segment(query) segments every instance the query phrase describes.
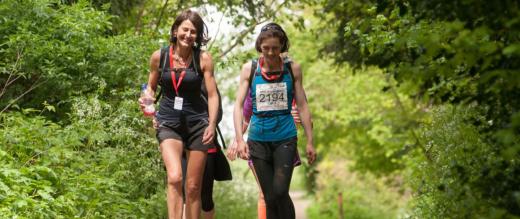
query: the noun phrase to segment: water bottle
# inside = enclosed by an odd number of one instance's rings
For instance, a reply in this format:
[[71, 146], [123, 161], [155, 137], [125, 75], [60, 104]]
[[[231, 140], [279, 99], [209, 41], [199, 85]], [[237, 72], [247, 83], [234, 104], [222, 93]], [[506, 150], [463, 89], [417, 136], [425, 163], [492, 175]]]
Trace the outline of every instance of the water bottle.
[[142, 101], [145, 106], [143, 111], [145, 116], [150, 117], [154, 116], [155, 113], [154, 100], [152, 96], [147, 90], [147, 85], [145, 82], [141, 87], [141, 97]]

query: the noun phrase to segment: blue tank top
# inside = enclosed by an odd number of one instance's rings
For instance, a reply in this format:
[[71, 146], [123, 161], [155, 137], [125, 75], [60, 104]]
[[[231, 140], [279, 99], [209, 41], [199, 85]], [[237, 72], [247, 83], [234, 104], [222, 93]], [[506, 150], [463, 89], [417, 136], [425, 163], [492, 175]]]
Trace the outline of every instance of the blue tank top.
[[253, 114], [250, 123], [248, 138], [255, 141], [280, 141], [297, 136], [296, 126], [290, 112], [293, 99], [293, 80], [286, 66], [284, 64], [282, 79], [278, 82], [270, 82], [265, 80], [260, 73], [260, 66], [257, 65], [251, 87], [251, 94]]

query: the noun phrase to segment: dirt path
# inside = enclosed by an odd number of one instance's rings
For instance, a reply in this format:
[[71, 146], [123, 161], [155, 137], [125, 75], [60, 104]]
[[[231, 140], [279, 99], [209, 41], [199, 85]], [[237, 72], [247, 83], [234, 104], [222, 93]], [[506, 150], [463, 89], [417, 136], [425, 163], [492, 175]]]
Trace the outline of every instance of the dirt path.
[[296, 215], [296, 219], [307, 219], [305, 212], [307, 208], [311, 203], [311, 201], [306, 198], [305, 195], [305, 191], [299, 190], [293, 190], [295, 191], [290, 191], [290, 195], [292, 200], [294, 204]]

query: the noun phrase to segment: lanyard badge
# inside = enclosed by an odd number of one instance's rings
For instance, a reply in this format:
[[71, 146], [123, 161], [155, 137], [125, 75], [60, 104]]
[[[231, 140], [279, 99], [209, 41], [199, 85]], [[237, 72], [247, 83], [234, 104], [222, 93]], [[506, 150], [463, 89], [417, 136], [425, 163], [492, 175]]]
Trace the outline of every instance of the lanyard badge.
[[178, 82], [177, 83], [176, 76], [174, 69], [173, 71], [174, 67], [173, 55], [174, 56], [173, 46], [170, 46], [170, 54], [169, 58], [170, 64], [170, 72], [172, 80], [173, 87], [175, 91], [176, 94], [174, 102], [174, 109], [178, 110], [182, 110], [183, 102], [183, 98], [179, 96], [179, 92], [178, 91], [184, 77], [186, 73], [184, 68], [180, 74]]

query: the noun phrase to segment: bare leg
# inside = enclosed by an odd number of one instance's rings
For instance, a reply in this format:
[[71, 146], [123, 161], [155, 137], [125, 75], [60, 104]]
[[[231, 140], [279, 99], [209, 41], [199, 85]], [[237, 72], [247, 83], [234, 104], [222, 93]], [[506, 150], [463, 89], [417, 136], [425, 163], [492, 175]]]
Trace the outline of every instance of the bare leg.
[[215, 216], [215, 206], [213, 200], [213, 192], [214, 180], [216, 161], [216, 153], [208, 153], [206, 158], [206, 162], [202, 182], [201, 196], [202, 214], [202, 219], [213, 219]]
[[254, 175], [258, 186], [259, 192], [259, 194], [257, 204], [257, 209], [258, 219], [265, 219], [267, 218], [266, 213], [266, 206], [262, 190], [258, 180], [257, 174], [256, 174], [253, 164], [251, 164], [250, 168], [252, 171], [253, 175]]
[[165, 139], [160, 145], [162, 155], [164, 163], [166, 168], [167, 174], [167, 197], [168, 219], [181, 219], [183, 212], [182, 185], [182, 177], [181, 160], [183, 148], [183, 144], [180, 140], [170, 139]]
[[201, 187], [202, 181], [205, 165], [207, 153], [206, 151], [187, 151], [188, 161], [186, 181], [186, 219], [196, 219], [200, 218], [201, 206]]
[[213, 219], [215, 214], [215, 209], [212, 209], [212, 210], [205, 212], [207, 211], [202, 211], [202, 218], [205, 219]]

